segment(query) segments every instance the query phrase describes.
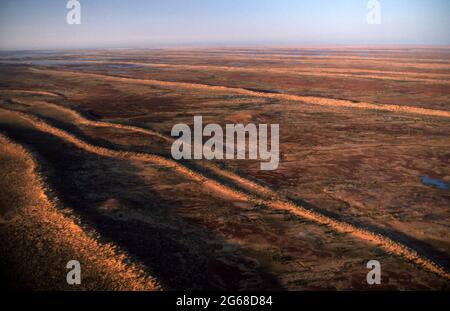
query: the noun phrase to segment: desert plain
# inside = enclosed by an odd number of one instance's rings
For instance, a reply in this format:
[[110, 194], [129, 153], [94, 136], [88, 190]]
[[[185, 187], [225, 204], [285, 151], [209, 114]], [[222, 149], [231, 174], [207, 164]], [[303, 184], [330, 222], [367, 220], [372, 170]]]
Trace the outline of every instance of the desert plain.
[[[213, 290], [449, 290], [450, 282], [450, 48], [443, 46], [285, 46], [277, 47], [239, 47], [0, 52], [0, 271], [8, 288], [35, 290]], [[171, 156], [171, 128], [178, 123], [192, 125], [195, 116], [202, 116], [205, 123], [280, 124], [280, 161], [277, 170], [263, 171], [256, 160], [197, 160], [175, 161]], [[74, 286], [66, 284], [67, 262], [74, 259], [82, 265], [82, 285]], [[366, 278], [370, 259], [381, 263], [382, 281], [380, 285], [368, 285]]]

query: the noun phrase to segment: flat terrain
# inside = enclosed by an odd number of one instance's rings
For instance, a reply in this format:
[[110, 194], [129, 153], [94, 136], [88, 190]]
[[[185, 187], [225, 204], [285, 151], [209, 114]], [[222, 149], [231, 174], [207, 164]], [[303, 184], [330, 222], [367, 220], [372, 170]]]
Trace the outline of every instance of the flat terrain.
[[[450, 47], [281, 47], [277, 48], [216, 48], [202, 49], [61, 51], [0, 53], [0, 230], [1, 272], [9, 287], [25, 289], [126, 289], [152, 290], [211, 289], [244, 290], [266, 289], [287, 290], [450, 290]], [[280, 163], [277, 171], [260, 171], [260, 160], [192, 161], [175, 162], [170, 156], [172, 126], [181, 122], [193, 126], [194, 116], [203, 116], [203, 123], [280, 124]], [[84, 278], [80, 287], [67, 286], [65, 263], [73, 258], [81, 261]], [[379, 260], [382, 270], [382, 285], [370, 286], [366, 283], [367, 261]]]

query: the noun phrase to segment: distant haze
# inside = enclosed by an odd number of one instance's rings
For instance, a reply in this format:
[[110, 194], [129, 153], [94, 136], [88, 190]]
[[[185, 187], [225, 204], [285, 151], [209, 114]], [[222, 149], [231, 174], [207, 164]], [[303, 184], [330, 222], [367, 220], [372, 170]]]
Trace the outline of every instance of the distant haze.
[[448, 16], [450, 9], [450, 0], [378, 0], [381, 4], [381, 25], [369, 25], [366, 21], [368, 0], [316, 0], [312, 1], [292, 0], [135, 0], [78, 0], [81, 4], [81, 25], [70, 25], [66, 23], [66, 0], [0, 0], [0, 49], [45, 49], [121, 47], [156, 47], [165, 45], [238, 44], [450, 44], [450, 24]]

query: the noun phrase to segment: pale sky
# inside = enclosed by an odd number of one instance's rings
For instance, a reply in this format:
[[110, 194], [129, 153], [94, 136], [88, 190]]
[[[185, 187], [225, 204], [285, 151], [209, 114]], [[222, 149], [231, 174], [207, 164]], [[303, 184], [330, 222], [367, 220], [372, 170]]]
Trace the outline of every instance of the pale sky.
[[450, 0], [379, 0], [381, 4], [381, 25], [370, 25], [366, 23], [367, 9], [367, 0], [186, 0], [81, 0], [82, 25], [67, 25], [66, 20], [66, 0], [0, 0], [0, 49], [30, 49], [128, 47], [154, 47], [170, 44], [342, 44], [450, 44], [450, 24], [448, 16], [450, 9]]

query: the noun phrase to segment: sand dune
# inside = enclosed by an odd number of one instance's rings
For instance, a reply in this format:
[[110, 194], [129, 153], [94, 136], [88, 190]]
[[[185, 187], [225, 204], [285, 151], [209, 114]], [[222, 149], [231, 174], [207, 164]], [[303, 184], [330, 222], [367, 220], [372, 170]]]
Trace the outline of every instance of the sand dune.
[[[399, 242], [375, 232], [360, 228], [345, 222], [341, 221], [306, 208], [284, 199], [277, 197], [270, 199], [264, 199], [265, 193], [256, 196], [236, 190], [218, 181], [204, 176], [172, 160], [150, 154], [125, 151], [119, 151], [97, 146], [87, 143], [71, 134], [63, 130], [57, 128], [43, 121], [38, 118], [25, 113], [13, 111], [6, 109], [0, 109], [1, 113], [6, 113], [22, 119], [41, 131], [54, 135], [86, 151], [109, 157], [122, 158], [131, 158], [144, 161], [149, 161], [157, 165], [163, 166], [172, 169], [177, 173], [189, 178], [196, 182], [200, 182], [206, 187], [218, 193], [234, 199], [267, 206], [274, 209], [286, 211], [292, 214], [314, 222], [318, 224], [325, 225], [337, 232], [348, 234], [354, 237], [370, 243], [374, 244], [388, 252], [402, 257], [429, 271], [433, 272], [447, 279], [450, 279], [450, 274], [444, 269], [434, 262], [410, 248]], [[245, 182], [245, 178], [241, 179]]]
[[128, 62], [112, 61], [98, 61], [84, 60], [79, 63], [96, 64], [136, 65], [145, 67], [190, 70], [199, 70], [209, 72], [219, 71], [221, 72], [260, 73], [286, 75], [313, 76], [320, 77], [340, 77], [360, 79], [373, 79], [399, 81], [419, 82], [435, 84], [450, 84], [450, 75], [446, 74], [430, 73], [417, 73], [401, 71], [389, 71], [365, 69], [329, 68], [302, 67], [280, 68], [268, 68], [223, 66], [201, 65], [185, 65], [179, 64], [157, 63]]
[[[32, 274], [33, 269], [46, 272], [45, 278], [51, 281], [61, 277], [60, 273], [65, 271], [65, 262], [57, 263], [65, 258], [76, 258], [86, 264], [83, 269], [83, 278], [95, 278], [100, 281], [98, 287], [92, 288], [81, 286], [85, 289], [100, 288], [114, 290], [158, 290], [162, 288], [155, 279], [146, 273], [141, 265], [136, 263], [115, 245], [110, 243], [100, 243], [97, 238], [98, 234], [91, 229], [87, 232], [78, 225], [74, 215], [68, 216], [67, 211], [61, 212], [62, 207], [57, 199], [50, 199], [47, 194], [48, 188], [39, 173], [38, 164], [32, 154], [22, 147], [0, 134], [0, 153], [11, 157], [12, 166], [27, 167], [24, 171], [10, 170], [5, 182], [14, 183], [23, 182], [26, 192], [19, 194], [24, 204], [20, 207], [5, 220], [1, 222], [2, 232], [8, 232], [8, 243], [14, 243], [14, 248], [8, 252], [20, 254], [27, 254], [21, 249], [27, 244], [49, 246], [51, 251], [47, 252], [45, 257], [53, 258], [54, 266], [43, 269], [37, 265], [39, 261], [22, 258], [19, 263], [27, 266], [20, 268]], [[49, 284], [49, 289], [53, 289], [54, 284]], [[82, 282], [88, 286], [91, 282]], [[16, 187], [14, 191], [22, 188]]]
[[221, 86], [215, 86], [204, 84], [200, 84], [181, 82], [172, 82], [148, 79], [141, 79], [129, 78], [100, 74], [86, 73], [58, 70], [53, 70], [31, 69], [32, 71], [61, 76], [72, 77], [82, 76], [100, 79], [108, 81], [137, 84], [146, 85], [153, 85], [171, 88], [180, 88], [192, 90], [199, 90], [215, 92], [219, 92], [237, 94], [255, 97], [267, 98], [280, 100], [300, 102], [313, 105], [325, 106], [339, 108], [346, 108], [382, 111], [440, 117], [450, 118], [450, 112], [448, 111], [430, 109], [407, 106], [384, 104], [377, 104], [362, 102], [352, 102], [352, 101], [318, 97], [282, 94], [263, 93], [240, 88], [236, 88]]
[[1, 89], [0, 92], [5, 93], [5, 92], [12, 93], [22, 93], [27, 94], [42, 95], [56, 97], [62, 96], [60, 94], [52, 92], [46, 91], [34, 90], [30, 90], [12, 89]]
[[[110, 122], [100, 121], [96, 121], [85, 118], [80, 113], [75, 110], [56, 104], [44, 101], [38, 101], [36, 104], [52, 108], [70, 115], [77, 123], [89, 126], [98, 127], [114, 128], [144, 134], [161, 138], [169, 143], [174, 141], [172, 137], [166, 136], [158, 132], [140, 127]], [[268, 196], [274, 196], [275, 194], [273, 191], [256, 183], [246, 179], [230, 171], [220, 168], [212, 163], [207, 167], [216, 174], [231, 180], [246, 189], [258, 191], [259, 195], [263, 193]], [[14, 100], [19, 103], [24, 104], [20, 101]], [[40, 95], [40, 92], [35, 94]], [[27, 91], [28, 93], [33, 91]]]

